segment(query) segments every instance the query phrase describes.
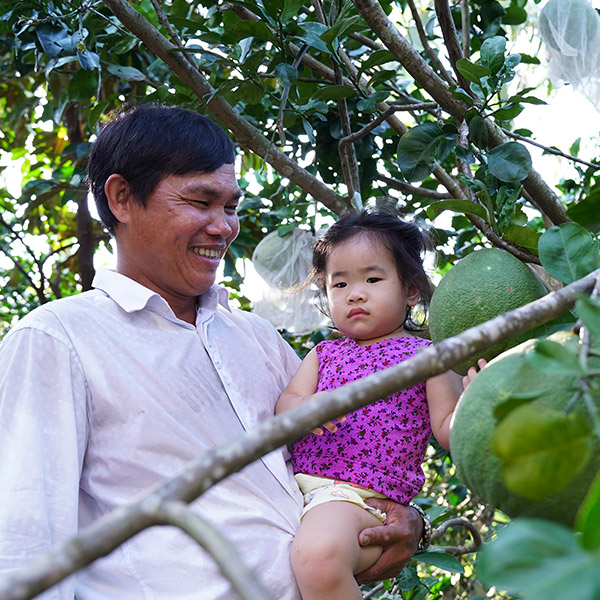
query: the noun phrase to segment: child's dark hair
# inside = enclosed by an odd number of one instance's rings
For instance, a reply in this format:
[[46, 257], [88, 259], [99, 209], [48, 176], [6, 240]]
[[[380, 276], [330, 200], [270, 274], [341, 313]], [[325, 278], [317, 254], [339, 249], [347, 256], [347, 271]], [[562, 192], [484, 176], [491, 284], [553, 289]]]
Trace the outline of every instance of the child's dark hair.
[[[342, 217], [317, 239], [314, 245], [311, 280], [317, 285], [322, 296], [326, 297], [326, 283], [325, 279], [327, 260], [336, 246], [357, 235], [363, 235], [384, 245], [390, 252], [401, 281], [404, 285], [413, 284], [418, 288], [422, 307], [426, 313], [433, 291], [433, 287], [425, 272], [423, 264], [423, 254], [432, 247], [430, 240], [415, 224], [403, 221], [391, 214], [364, 211]], [[427, 317], [424, 313], [422, 319], [418, 319], [412, 314], [411, 307], [407, 307], [407, 315], [404, 325], [405, 329], [416, 331], [423, 329]]]

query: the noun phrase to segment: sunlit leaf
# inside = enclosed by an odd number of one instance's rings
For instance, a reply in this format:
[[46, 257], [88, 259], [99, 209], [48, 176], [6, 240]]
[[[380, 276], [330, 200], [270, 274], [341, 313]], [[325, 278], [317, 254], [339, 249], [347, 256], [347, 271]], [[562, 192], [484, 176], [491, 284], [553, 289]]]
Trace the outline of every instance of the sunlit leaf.
[[433, 203], [429, 205], [427, 210], [429, 218], [434, 218], [442, 212], [448, 210], [459, 212], [466, 214], [470, 214], [478, 216], [484, 219], [487, 219], [487, 210], [481, 205], [468, 200], [441, 200]]
[[565, 414], [559, 411], [544, 409], [532, 404], [526, 404], [511, 411], [496, 427], [492, 441], [492, 449], [502, 462], [502, 474], [506, 487], [515, 493], [531, 500], [540, 501], [565, 488], [588, 462], [591, 453], [592, 441], [589, 424], [578, 414]]
[[600, 595], [600, 556], [585, 552], [578, 543], [572, 530], [564, 526], [552, 522], [539, 519], [516, 519], [498, 534], [498, 538], [491, 543], [485, 544], [478, 557], [477, 574], [486, 586], [494, 586], [507, 591], [512, 595], [518, 595], [526, 600], [564, 600], [568, 598], [577, 598], [577, 600], [596, 600]]
[[439, 551], [425, 551], [415, 555], [415, 559], [421, 562], [435, 566], [452, 573], [463, 573], [464, 569], [458, 560], [453, 556], [445, 552]]
[[596, 552], [600, 549], [600, 471], [595, 478], [581, 506], [576, 519], [576, 528], [582, 532], [581, 542], [583, 547], [591, 551]]
[[600, 341], [600, 301], [596, 299], [593, 299], [588, 296], [581, 296], [576, 303], [576, 308], [577, 314], [585, 326], [596, 340]]
[[598, 243], [587, 230], [575, 223], [565, 223], [558, 226], [554, 226], [548, 229], [540, 238], [538, 247], [540, 259], [543, 267], [552, 275], [564, 283], [570, 283], [586, 275], [598, 267]]

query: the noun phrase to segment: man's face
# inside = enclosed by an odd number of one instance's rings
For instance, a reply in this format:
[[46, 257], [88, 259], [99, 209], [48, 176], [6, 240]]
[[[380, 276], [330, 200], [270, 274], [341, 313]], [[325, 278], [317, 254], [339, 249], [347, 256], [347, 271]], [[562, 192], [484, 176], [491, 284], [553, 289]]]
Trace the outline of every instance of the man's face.
[[227, 249], [239, 232], [237, 208], [242, 193], [237, 183], [233, 164], [225, 164], [213, 172], [168, 176], [161, 180], [143, 207], [134, 200], [130, 199], [126, 222], [117, 227], [117, 241], [119, 253], [118, 271], [158, 293], [168, 302], [176, 313], [178, 307], [186, 307], [215, 282], [216, 271]]

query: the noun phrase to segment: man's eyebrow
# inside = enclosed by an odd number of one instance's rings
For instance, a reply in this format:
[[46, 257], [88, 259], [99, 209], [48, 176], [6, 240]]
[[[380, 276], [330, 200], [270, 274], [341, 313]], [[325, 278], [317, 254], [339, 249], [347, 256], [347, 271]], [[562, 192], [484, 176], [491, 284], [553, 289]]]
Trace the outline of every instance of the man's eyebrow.
[[[184, 188], [181, 190], [185, 194], [197, 194], [207, 196], [213, 198], [217, 198], [222, 196], [222, 191], [215, 187], [214, 186], [194, 184]], [[244, 196], [244, 192], [239, 187], [235, 192], [230, 195], [230, 200], [238, 200]]]

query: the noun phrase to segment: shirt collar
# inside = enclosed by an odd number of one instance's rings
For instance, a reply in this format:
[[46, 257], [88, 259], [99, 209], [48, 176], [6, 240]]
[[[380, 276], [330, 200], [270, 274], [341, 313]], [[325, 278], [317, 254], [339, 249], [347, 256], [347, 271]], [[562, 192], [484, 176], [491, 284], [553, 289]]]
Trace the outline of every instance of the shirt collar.
[[[158, 306], [168, 306], [167, 301], [157, 293], [124, 275], [110, 269], [99, 267], [91, 285], [96, 289], [101, 290], [109, 296], [124, 310], [129, 313]], [[219, 304], [228, 311], [232, 312], [229, 305], [229, 293], [226, 288], [215, 284], [198, 298], [198, 307], [202, 309], [216, 310]]]

